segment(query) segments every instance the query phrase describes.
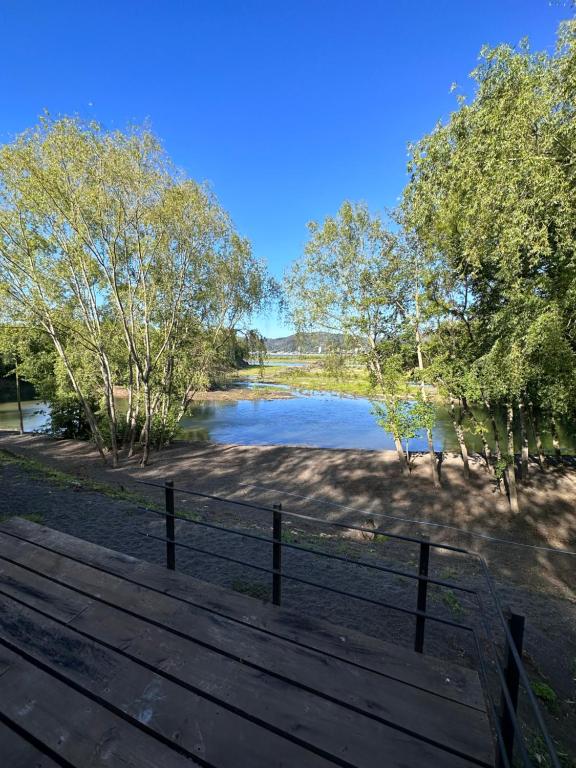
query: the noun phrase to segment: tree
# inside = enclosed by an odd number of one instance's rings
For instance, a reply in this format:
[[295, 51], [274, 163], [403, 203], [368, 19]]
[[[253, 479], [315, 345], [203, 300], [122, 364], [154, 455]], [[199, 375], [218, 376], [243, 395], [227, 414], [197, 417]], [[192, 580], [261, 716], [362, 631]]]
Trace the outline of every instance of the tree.
[[[473, 364], [486, 403], [501, 402], [507, 413], [507, 475], [512, 509], [516, 508], [512, 414], [519, 405], [522, 417], [529, 401], [553, 418], [574, 410], [575, 340], [573, 322], [576, 293], [574, 163], [575, 155], [574, 25], [565, 26], [556, 55], [532, 54], [525, 43], [516, 51], [507, 46], [483, 50], [481, 62], [474, 75], [478, 89], [471, 104], [463, 101], [448, 122], [411, 148], [410, 177], [403, 204], [405, 218], [423, 248], [437, 260], [459, 288], [468, 291], [469, 303], [466, 322], [474, 334], [475, 360]], [[555, 351], [555, 371], [538, 340], [546, 326], [545, 340]]]
[[[329, 217], [321, 224], [312, 221], [308, 226], [310, 234], [303, 258], [295, 263], [285, 283], [293, 321], [299, 330], [325, 331], [339, 335], [343, 349], [360, 349], [374, 387], [385, 402], [385, 411], [378, 403], [374, 404], [374, 411], [380, 424], [393, 434], [402, 471], [408, 470], [409, 463], [402, 447], [402, 438], [412, 436], [416, 425], [416, 413], [409, 404], [409, 376], [422, 362], [420, 351], [421, 320], [419, 316], [417, 275], [395, 235], [386, 228], [378, 215], [371, 215], [366, 205], [344, 202], [335, 217]], [[431, 429], [426, 428], [430, 438], [433, 477], [436, 481], [435, 456], [431, 440]]]
[[[103, 458], [108, 447], [115, 467], [121, 438], [126, 433], [131, 452], [139, 429], [143, 465], [148, 461], [155, 428], [163, 434], [187, 408], [195, 387], [210, 376], [230, 331], [243, 325], [264, 302], [271, 288], [263, 265], [253, 258], [249, 243], [237, 235], [231, 221], [207, 188], [177, 174], [156, 138], [147, 129], [108, 133], [98, 125], [67, 118], [53, 122], [46, 117], [39, 126], [0, 149], [0, 285], [12, 320], [42, 327], [51, 339], [89, 423], [93, 438]], [[128, 412], [122, 428], [116, 402], [118, 384], [128, 390]]]

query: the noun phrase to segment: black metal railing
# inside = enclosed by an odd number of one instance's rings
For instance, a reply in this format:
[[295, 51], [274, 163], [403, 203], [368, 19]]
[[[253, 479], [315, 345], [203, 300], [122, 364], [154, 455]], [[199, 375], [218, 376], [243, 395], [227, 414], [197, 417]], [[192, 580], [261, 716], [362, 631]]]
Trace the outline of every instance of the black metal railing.
[[[166, 536], [162, 537], [146, 532], [141, 532], [145, 537], [165, 543], [167, 569], [176, 570], [176, 547], [181, 548], [270, 574], [272, 578], [272, 602], [278, 606], [282, 605], [282, 581], [286, 580], [320, 589], [415, 617], [414, 650], [423, 654], [427, 621], [466, 631], [472, 637], [495, 737], [498, 768], [513, 768], [518, 758], [523, 768], [538, 768], [529, 753], [529, 748], [518, 714], [520, 690], [524, 691], [527, 707], [540, 733], [550, 768], [561, 768], [553, 742], [548, 731], [522, 661], [524, 617], [513, 613], [506, 619], [486, 562], [479, 553], [449, 544], [400, 534], [381, 529], [328, 520], [283, 509], [281, 503], [267, 506], [193, 490], [175, 487], [172, 481], [167, 480], [162, 484], [146, 481], [138, 481], [144, 485], [164, 489], [165, 511], [144, 507], [140, 509], [165, 517]], [[411, 609], [304, 578], [285, 571], [282, 565], [282, 553], [284, 548], [351, 564], [416, 581], [416, 608]], [[282, 531], [284, 517], [301, 520], [323, 526], [356, 531], [373, 536], [380, 535], [403, 543], [416, 545], [419, 549], [418, 573], [414, 573], [372, 562], [358, 557], [354, 558], [283, 540]], [[431, 553], [436, 550], [446, 551], [472, 558], [479, 563], [504, 636], [504, 662], [500, 657], [493, 632], [488, 622], [488, 613], [478, 590], [445, 580], [429, 576]], [[175, 493], [179, 493], [272, 515], [272, 537], [175, 513]], [[272, 567], [267, 567], [199, 547], [176, 539], [175, 520], [258, 541], [271, 546]], [[479, 634], [475, 626], [432, 614], [427, 609], [429, 584], [470, 595], [477, 602], [478, 614], [499, 687], [499, 703], [491, 692], [488, 663]]]

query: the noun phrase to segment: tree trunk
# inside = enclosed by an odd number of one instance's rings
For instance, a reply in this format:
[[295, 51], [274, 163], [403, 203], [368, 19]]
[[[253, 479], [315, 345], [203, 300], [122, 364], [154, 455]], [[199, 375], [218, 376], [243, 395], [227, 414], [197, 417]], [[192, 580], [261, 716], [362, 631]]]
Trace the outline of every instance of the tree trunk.
[[168, 419], [170, 411], [172, 396], [173, 358], [170, 354], [167, 359], [164, 376], [164, 382], [162, 398], [161, 419], [157, 443], [157, 450], [160, 451], [162, 449], [167, 432]]
[[466, 445], [464, 431], [462, 427], [462, 420], [461, 413], [457, 418], [455, 407], [455, 401], [453, 396], [449, 394], [451, 414], [453, 425], [457, 438], [464, 467], [464, 473], [467, 480], [470, 480], [470, 474], [468, 450]]
[[104, 387], [106, 410], [110, 434], [110, 451], [112, 459], [112, 467], [117, 469], [118, 463], [117, 423], [114, 396], [114, 389], [110, 369], [107, 360], [103, 354], [101, 357], [101, 370]]
[[69, 379], [76, 394], [84, 410], [94, 440], [98, 451], [105, 464], [107, 464], [104, 441], [93, 412], [82, 392], [79, 386], [73, 371], [69, 363], [65, 350], [57, 337], [53, 328], [51, 329], [46, 326], [48, 331], [64, 365]]
[[[136, 437], [137, 425], [140, 406], [140, 378], [138, 368], [136, 371], [136, 380], [135, 384], [136, 392], [132, 396], [132, 402], [130, 419], [129, 442], [128, 458], [133, 457]], [[131, 388], [134, 386], [132, 362], [130, 368], [130, 378]]]
[[149, 460], [152, 418], [152, 407], [150, 387], [148, 381], [144, 381], [143, 384], [144, 392], [145, 414], [145, 420], [140, 439], [142, 445], [143, 453], [142, 452], [141, 466], [146, 466]]
[[506, 474], [508, 483], [508, 487], [510, 507], [513, 513], [518, 513], [519, 509], [515, 471], [514, 443], [513, 426], [513, 408], [510, 402], [506, 404], [506, 424], [507, 440], [508, 462], [506, 470]]
[[400, 462], [401, 472], [404, 474], [409, 471], [409, 463], [403, 448], [401, 438], [394, 435], [394, 440], [397, 454]]
[[463, 411], [468, 415], [476, 429], [477, 434], [479, 434], [483, 447], [483, 456], [489, 472], [493, 474], [492, 457], [492, 452], [489, 443], [487, 442], [484, 429], [472, 411], [465, 397], [461, 397]]
[[562, 456], [559, 438], [556, 421], [553, 415], [550, 418], [551, 431], [552, 435], [552, 441], [556, 458], [560, 461]]
[[427, 436], [428, 450], [430, 465], [432, 481], [435, 488], [440, 488], [440, 483], [438, 470], [436, 453], [434, 448], [432, 431], [428, 428], [426, 431]]
[[134, 394], [133, 390], [134, 388], [133, 365], [131, 357], [129, 357], [128, 362], [128, 373], [129, 375], [127, 391], [127, 401], [128, 405], [126, 415], [126, 426], [129, 428], [132, 422], [132, 418], [134, 402]]
[[[426, 395], [425, 384], [422, 375], [424, 368], [420, 329], [419, 323], [420, 319], [418, 286], [417, 284], [415, 298], [415, 327], [416, 347], [419, 372], [421, 372], [420, 385], [421, 395], [423, 402], [426, 402]], [[440, 488], [440, 481], [436, 457], [433, 443], [432, 430], [426, 429], [431, 473], [433, 484], [435, 488]]]
[[20, 436], [24, 434], [23, 412], [22, 409], [21, 398], [20, 381], [18, 367], [18, 363], [15, 359], [15, 369], [14, 367], [15, 377], [16, 393], [18, 413], [19, 417], [19, 428]]
[[488, 412], [493, 432], [494, 441], [496, 456], [496, 460], [501, 462], [502, 454], [500, 445], [498, 429], [494, 413], [491, 404], [488, 400], [484, 401]]
[[534, 434], [540, 467], [544, 473], [546, 470], [546, 459], [543, 448], [542, 439], [539, 426], [532, 403], [528, 403], [528, 407], [527, 412], [531, 427]]
[[518, 403], [519, 420], [520, 424], [521, 440], [521, 478], [524, 483], [528, 480], [529, 468], [529, 448], [528, 435], [526, 427], [526, 422], [525, 405], [521, 398]]

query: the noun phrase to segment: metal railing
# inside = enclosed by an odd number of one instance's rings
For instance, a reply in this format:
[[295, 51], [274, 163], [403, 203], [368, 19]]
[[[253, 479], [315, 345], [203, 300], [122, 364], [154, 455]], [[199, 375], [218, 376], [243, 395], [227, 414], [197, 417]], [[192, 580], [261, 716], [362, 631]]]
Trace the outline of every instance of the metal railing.
[[[518, 758], [523, 768], [539, 768], [529, 755], [529, 750], [518, 714], [520, 691], [524, 691], [527, 705], [537, 727], [551, 768], [561, 768], [556, 752], [522, 661], [523, 639], [525, 622], [522, 616], [512, 613], [506, 619], [486, 562], [478, 553], [453, 545], [395, 533], [381, 529], [328, 520], [283, 509], [280, 503], [267, 506], [174, 486], [173, 481], [166, 480], [163, 484], [138, 480], [142, 484], [164, 490], [164, 511], [146, 507], [140, 509], [162, 516], [165, 520], [166, 536], [157, 536], [148, 532], [139, 532], [144, 536], [164, 543], [166, 548], [166, 568], [176, 570], [176, 547], [182, 548], [272, 575], [272, 604], [281, 606], [283, 581], [287, 580], [320, 589], [415, 617], [413, 649], [420, 654], [424, 651], [426, 622], [433, 622], [469, 633], [473, 641], [495, 737], [497, 759], [496, 768], [513, 768]], [[416, 581], [416, 604], [414, 609], [375, 599], [288, 573], [282, 566], [282, 554], [284, 548], [362, 567]], [[283, 540], [282, 531], [285, 516], [324, 526], [355, 531], [371, 536], [381, 536], [419, 547], [418, 572], [414, 573], [372, 562], [358, 557], [354, 558]], [[431, 577], [429, 573], [431, 554], [435, 549], [471, 557], [479, 563], [504, 636], [505, 661], [501, 660], [479, 591], [450, 581]], [[177, 514], [175, 508], [175, 493], [180, 493], [271, 515], [272, 521], [272, 536], [267, 536]], [[205, 549], [176, 539], [175, 520], [234, 535], [271, 545], [272, 566], [268, 567]], [[467, 594], [476, 599], [478, 612], [499, 684], [499, 704], [491, 693], [487, 663], [479, 634], [475, 626], [432, 614], [427, 609], [429, 584]]]

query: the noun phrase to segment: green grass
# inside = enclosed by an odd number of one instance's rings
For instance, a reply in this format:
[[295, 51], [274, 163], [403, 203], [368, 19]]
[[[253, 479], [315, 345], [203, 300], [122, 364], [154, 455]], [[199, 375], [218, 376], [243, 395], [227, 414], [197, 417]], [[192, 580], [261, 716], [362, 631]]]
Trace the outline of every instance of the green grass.
[[445, 605], [451, 610], [452, 614], [456, 617], [462, 616], [465, 612], [464, 608], [453, 591], [449, 589], [442, 589], [442, 600]]
[[536, 696], [546, 707], [551, 714], [556, 715], [560, 714], [560, 700], [555, 690], [547, 683], [541, 680], [531, 682], [531, 687], [533, 692]]
[[42, 524], [44, 521], [44, 516], [40, 513], [30, 513], [28, 514], [20, 516], [22, 517], [22, 518], [35, 523]]
[[[33, 512], [28, 514], [22, 515], [18, 515], [23, 519], [39, 524], [43, 524], [44, 520], [44, 517], [42, 513]], [[2, 523], [10, 520], [10, 515], [4, 515], [0, 517], [0, 523]]]
[[125, 489], [122, 484], [114, 485], [85, 478], [80, 479], [73, 475], [52, 468], [35, 459], [18, 455], [4, 449], [0, 449], [0, 467], [11, 464], [15, 465], [35, 479], [43, 481], [60, 488], [70, 488], [83, 489], [100, 493], [114, 499], [127, 501], [137, 504], [142, 504], [152, 508], [159, 508], [155, 505], [149, 503], [148, 499], [140, 494]]
[[[549, 757], [544, 741], [540, 733], [529, 733], [527, 739], [527, 748], [528, 754], [536, 767], [543, 768], [551, 768], [552, 764]], [[576, 759], [567, 752], [562, 745], [555, 741], [555, 745], [559, 761], [562, 768], [576, 768]]]
[[235, 580], [231, 585], [233, 590], [239, 593], [247, 595], [251, 597], [265, 601], [270, 601], [270, 591], [268, 587], [261, 583], [244, 580]]
[[374, 393], [367, 374], [363, 369], [349, 369], [344, 377], [337, 377], [329, 374], [320, 367], [306, 367], [302, 368], [272, 365], [262, 369], [258, 366], [251, 366], [238, 371], [238, 377], [262, 378], [267, 382], [283, 384], [296, 388], [308, 390], [333, 391], [345, 394], [353, 394], [372, 397]]
[[[379, 399], [379, 393], [374, 390], [366, 369], [359, 367], [351, 367], [344, 370], [342, 376], [335, 376], [330, 374], [319, 365], [311, 365], [301, 368], [275, 365], [262, 368], [258, 366], [250, 366], [236, 372], [237, 378], [244, 378], [261, 379], [265, 382], [288, 385], [292, 388], [313, 391], [328, 391], [348, 395], [353, 395]], [[408, 387], [409, 395], [411, 390], [418, 391], [418, 386]]]
[[459, 574], [455, 568], [449, 566], [442, 569], [439, 574], [439, 578], [442, 580], [449, 580], [458, 578]]

